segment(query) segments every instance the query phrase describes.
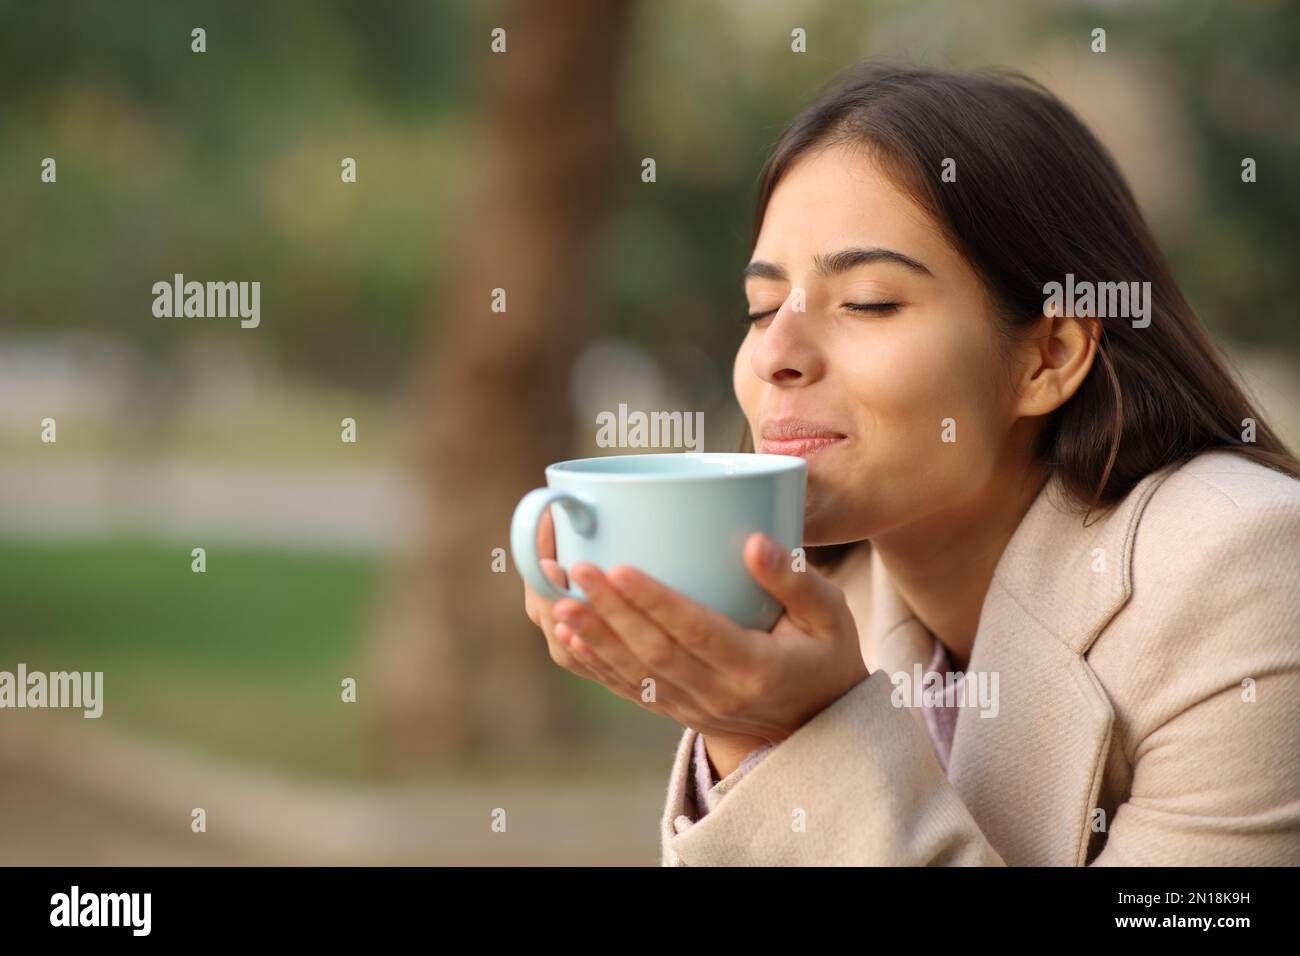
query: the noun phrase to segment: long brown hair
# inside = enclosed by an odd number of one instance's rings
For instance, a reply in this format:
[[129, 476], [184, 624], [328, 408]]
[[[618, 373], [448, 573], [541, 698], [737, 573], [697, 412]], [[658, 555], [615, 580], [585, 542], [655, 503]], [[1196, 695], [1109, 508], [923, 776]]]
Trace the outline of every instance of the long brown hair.
[[[996, 306], [998, 330], [1006, 340], [1044, 315], [1044, 285], [1072, 274], [1078, 282], [1150, 281], [1150, 325], [1136, 329], [1127, 319], [1102, 318], [1098, 357], [1077, 393], [1046, 421], [1035, 453], [1080, 509], [1110, 508], [1148, 474], [1213, 449], [1226, 449], [1300, 479], [1300, 463], [1262, 419], [1183, 295], [1132, 194], [1108, 151], [1064, 103], [1036, 82], [1010, 72], [960, 74], [869, 63], [852, 69], [782, 133], [761, 173], [753, 236], [755, 245], [772, 191], [797, 159], [813, 149], [842, 144], [865, 146], [902, 188], [936, 219], [953, 243], [979, 273]], [[833, 564], [849, 545], [808, 549], [818, 565]], [[946, 159], [956, 160], [956, 181], [939, 180]], [[1254, 421], [1254, 442], [1242, 440], [1247, 418]], [[740, 447], [753, 450], [748, 428]]]

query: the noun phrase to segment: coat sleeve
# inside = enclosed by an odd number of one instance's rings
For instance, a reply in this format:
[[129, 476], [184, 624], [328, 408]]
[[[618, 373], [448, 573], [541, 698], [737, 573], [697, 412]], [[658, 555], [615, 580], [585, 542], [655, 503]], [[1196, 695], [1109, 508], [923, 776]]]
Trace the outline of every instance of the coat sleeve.
[[1258, 676], [1249, 691], [1235, 685], [1171, 718], [1143, 740], [1129, 799], [1119, 805], [1110, 826], [1107, 841], [1092, 866], [1300, 866], [1300, 669], [1283, 673]]
[[689, 804], [691, 755], [697, 732], [686, 730], [678, 745], [661, 822], [662, 864], [666, 866], [755, 865], [1000, 865], [1004, 863], [988, 842], [945, 775], [922, 725], [906, 710], [891, 703], [892, 685], [887, 674], [877, 670], [772, 749], [705, 817], [692, 823]]

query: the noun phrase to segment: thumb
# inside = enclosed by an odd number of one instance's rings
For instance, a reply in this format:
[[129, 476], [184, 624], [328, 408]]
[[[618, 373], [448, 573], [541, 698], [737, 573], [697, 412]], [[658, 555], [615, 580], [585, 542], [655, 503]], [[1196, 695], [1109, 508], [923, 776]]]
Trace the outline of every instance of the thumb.
[[792, 619], [818, 630], [831, 630], [838, 624], [847, 606], [842, 590], [815, 569], [803, 563], [799, 565], [804, 570], [796, 570], [792, 554], [772, 537], [756, 531], [746, 541], [744, 555], [746, 567], [762, 587], [785, 606], [786, 612]]

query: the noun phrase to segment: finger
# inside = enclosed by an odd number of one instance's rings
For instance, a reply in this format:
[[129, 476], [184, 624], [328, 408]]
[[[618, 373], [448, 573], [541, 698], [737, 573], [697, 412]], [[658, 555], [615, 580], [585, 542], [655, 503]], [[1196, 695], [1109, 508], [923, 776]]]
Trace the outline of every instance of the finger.
[[[672, 668], [676, 691], [682, 695], [682, 706], [693, 720], [706, 721], [720, 713], [728, 715], [728, 731], [764, 736], [771, 733], [771, 727], [744, 717], [740, 710], [751, 691], [746, 675], [762, 674], [776, 648], [766, 636], [747, 631], [720, 611], [705, 606], [626, 564], [611, 569], [606, 578], [609, 587], [614, 587], [615, 571], [620, 582], [658, 610], [663, 623], [650, 619], [677, 652]], [[615, 589], [623, 598], [623, 588]], [[628, 602], [639, 611], [636, 602]]]
[[[576, 601], [556, 602], [555, 612], [560, 619], [555, 626], [562, 635], [576, 629], [577, 633], [570, 646], [581, 661], [594, 669], [604, 666], [614, 673], [614, 680], [625, 692], [630, 691], [643, 707], [671, 717], [680, 723], [705, 725], [715, 721], [717, 706], [725, 713], [738, 710], [733, 692], [724, 688], [714, 673], [682, 652], [677, 656], [690, 664], [691, 677], [697, 682], [690, 686], [660, 674], [644, 674], [645, 664], [629, 654], [618, 634], [593, 610]], [[729, 718], [729, 731], [760, 736], [771, 732], [771, 727], [742, 718], [738, 714]], [[639, 693], [653, 686], [655, 703], [647, 702]], [[654, 681], [653, 685], [644, 685], [647, 676]], [[575, 577], [581, 573], [575, 565]]]
[[843, 591], [814, 568], [808, 567], [804, 570], [794, 570], [789, 551], [772, 538], [760, 532], [755, 532], [745, 541], [744, 558], [746, 566], [757, 582], [784, 606], [786, 615], [810, 633], [823, 633], [834, 630], [849, 612]]
[[540, 558], [556, 559], [556, 552], [553, 519], [551, 513], [551, 509], [548, 507], [543, 510], [538, 524], [537, 551]]
[[[726, 732], [742, 733], [760, 737], [771, 732], [771, 727], [746, 718], [739, 711], [739, 700], [734, 693], [724, 692], [719, 688], [707, 687], [700, 693], [695, 693], [665, 677], [648, 675], [640, 679], [640, 686], [632, 689], [638, 696], [623, 694], [647, 709], [687, 726], [717, 728], [718, 710], [727, 715]], [[590, 613], [591, 621], [584, 623], [583, 634], [573, 637], [570, 647], [579, 659], [592, 668], [608, 667], [592, 644], [602, 648], [608, 653], [611, 643], [601, 636], [603, 630], [617, 647], [617, 638], [597, 615]], [[569, 630], [561, 621], [555, 626], [563, 633]]]
[[[540, 594], [525, 581], [525, 608], [527, 616], [536, 626], [541, 626], [541, 616], [544, 611], [549, 611], [552, 602]], [[558, 563], [548, 559], [542, 559], [539, 563], [542, 571], [552, 583], [561, 588], [567, 588], [568, 584], [567, 577]]]
[[601, 676], [601, 681], [614, 692], [655, 713], [667, 716], [680, 723], [704, 720], [706, 716], [693, 698], [670, 681], [653, 677], [642, 677], [635, 686], [629, 686], [626, 679], [617, 674], [592, 646], [563, 622], [557, 622], [557, 633], [563, 635], [576, 658]]
[[[595, 608], [575, 599], [565, 599], [554, 604], [553, 611], [557, 624], [563, 624], [572, 632], [578, 635], [612, 674], [616, 675], [618, 682], [626, 686], [639, 686], [640, 682], [647, 674], [648, 665], [639, 660], [606, 622]], [[584, 587], [584, 591], [591, 599], [591, 592]]]
[[559, 588], [564, 589], [568, 587], [568, 583], [567, 576], [561, 566], [554, 560], [548, 558], [544, 558], [540, 560], [539, 564], [544, 574]]
[[549, 613], [545, 613], [539, 626], [543, 631], [546, 641], [549, 655], [555, 664], [583, 678], [594, 680], [598, 680], [597, 675], [581, 660], [572, 652], [565, 639], [561, 637], [557, 630], [558, 626]]
[[[599, 626], [593, 625], [592, 640], [588, 641], [601, 656], [624, 674], [630, 669], [649, 670], [652, 675], [668, 679], [694, 693], [705, 692], [714, 682], [715, 675], [625, 599], [597, 566], [589, 562], [580, 562], [572, 568], [574, 579], [587, 596]], [[585, 640], [588, 634], [579, 630]], [[645, 675], [635, 674], [638, 680]]]
[[564, 640], [560, 639], [556, 633], [556, 624], [552, 612], [553, 604], [541, 596], [525, 583], [525, 607], [527, 616], [544, 634], [549, 654], [554, 663], [582, 677], [593, 680], [597, 680], [596, 676], [572, 652]]
[[540, 594], [529, 584], [525, 581], [524, 585], [525, 601], [525, 609], [528, 617], [536, 626], [541, 626], [541, 617], [543, 613], [551, 611], [552, 601]]
[[607, 578], [623, 598], [650, 620], [670, 639], [676, 641], [692, 656], [703, 664], [714, 669], [733, 671], [751, 662], [754, 655], [753, 640], [738, 625], [724, 614], [697, 602], [633, 567], [620, 565], [611, 569]]
[[562, 622], [557, 622], [555, 628], [557, 639], [563, 642], [568, 651], [579, 665], [583, 667], [592, 675], [592, 679], [620, 697], [640, 703], [639, 689], [632, 686], [594, 653], [573, 628]]

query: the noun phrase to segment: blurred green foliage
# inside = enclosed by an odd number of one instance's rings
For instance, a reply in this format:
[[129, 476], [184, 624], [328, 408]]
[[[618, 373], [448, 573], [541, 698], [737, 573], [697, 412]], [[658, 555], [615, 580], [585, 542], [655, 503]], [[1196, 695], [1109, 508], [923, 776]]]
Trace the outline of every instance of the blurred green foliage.
[[[179, 341], [198, 334], [239, 335], [230, 325], [159, 321], [150, 314], [150, 284], [178, 272], [202, 279], [261, 280], [264, 323], [257, 344], [270, 343], [289, 363], [349, 381], [391, 381], [393, 364], [404, 354], [430, 290], [434, 257], [446, 220], [443, 209], [464, 157], [467, 84], [464, 7], [454, 4], [191, 2], [7, 2], [0, 4], [0, 84], [7, 105], [0, 113], [0, 175], [9, 186], [0, 228], [0, 248], [9, 278], [0, 294], [0, 323], [30, 329], [95, 331], [124, 338], [163, 360]], [[58, 160], [58, 188], [40, 183], [35, 173], [45, 155]], [[358, 183], [344, 187], [339, 166], [345, 155], [358, 160]], [[192, 53], [190, 31], [198, 25], [208, 31], [206, 54]]]
[[[1296, 231], [1300, 220], [1300, 188], [1293, 173], [1300, 163], [1300, 5], [1288, 2], [1237, 3], [1200, 1], [1191, 3], [1132, 4], [1130, 8], [1070, 15], [1066, 21], [1082, 32], [1100, 20], [1118, 21], [1121, 39], [1128, 52], [1140, 51], [1165, 69], [1177, 104], [1183, 109], [1193, 140], [1178, 158], [1193, 167], [1196, 194], [1184, 198], [1189, 213], [1176, 224], [1156, 223], [1158, 236], [1188, 297], [1204, 322], [1217, 334], [1257, 346], [1283, 349], [1300, 358], [1300, 322], [1295, 315], [1300, 286], [1295, 264]], [[1242, 160], [1248, 156], [1257, 162], [1257, 183], [1242, 183]]]
[[[467, 171], [482, 160], [475, 139], [490, 27], [510, 24], [509, 5], [457, 2], [273, 3], [176, 0], [0, 2], [0, 174], [7, 185], [0, 225], [0, 328], [97, 331], [123, 338], [161, 360], [192, 335], [240, 336], [233, 326], [154, 320], [150, 284], [180, 271], [193, 278], [260, 279], [266, 321], [257, 338], [287, 365], [349, 386], [380, 387], [397, 384], [422, 326], [453, 319], [438, 310], [440, 251], [452, 240], [454, 206]], [[1196, 139], [1185, 161], [1195, 168], [1194, 228], [1175, 222], [1162, 237], [1195, 304], [1216, 331], [1247, 341], [1300, 350], [1291, 249], [1300, 191], [1285, 182], [1300, 157], [1295, 123], [1300, 9], [1287, 4], [1161, 3], [1112, 6], [821, 1], [791, 7], [708, 0], [641, 2], [626, 46], [622, 156], [591, 272], [601, 310], [593, 328], [655, 348], [688, 341], [725, 369], [741, 333], [738, 272], [747, 257], [757, 173], [779, 131], [837, 71], [870, 54], [963, 69], [1006, 62], [1057, 39], [1085, 52], [1089, 28], [1105, 24], [1113, 52], [1159, 66]], [[344, 155], [358, 159], [359, 182], [344, 188], [338, 177]], [[58, 159], [58, 188], [39, 183], [40, 159]], [[1260, 183], [1241, 184], [1240, 159], [1258, 159]], [[808, 53], [789, 53], [791, 25], [807, 30]], [[659, 182], [640, 183], [640, 159], [655, 156]], [[207, 54], [190, 52], [192, 27], [207, 29]]]

